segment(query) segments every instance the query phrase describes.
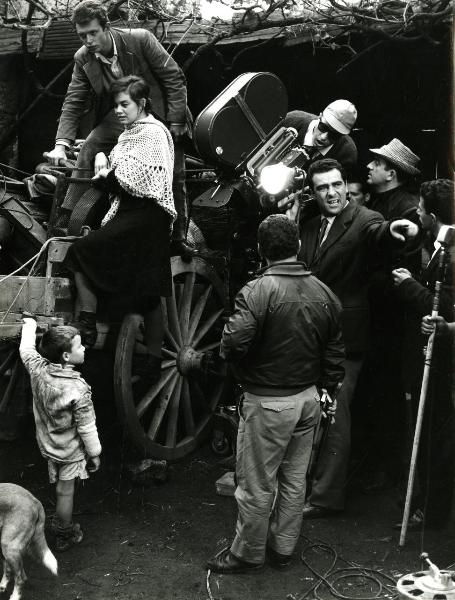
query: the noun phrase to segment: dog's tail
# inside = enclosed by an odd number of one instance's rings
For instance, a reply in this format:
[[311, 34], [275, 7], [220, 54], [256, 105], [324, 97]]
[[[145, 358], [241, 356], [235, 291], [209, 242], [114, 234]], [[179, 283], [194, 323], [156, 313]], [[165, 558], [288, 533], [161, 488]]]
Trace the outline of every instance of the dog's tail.
[[46, 567], [49, 571], [55, 575], [58, 575], [58, 564], [56, 558], [49, 548], [47, 544], [44, 531], [45, 519], [45, 513], [43, 507], [40, 505], [38, 519], [35, 528], [35, 532], [30, 544], [30, 550], [33, 556]]

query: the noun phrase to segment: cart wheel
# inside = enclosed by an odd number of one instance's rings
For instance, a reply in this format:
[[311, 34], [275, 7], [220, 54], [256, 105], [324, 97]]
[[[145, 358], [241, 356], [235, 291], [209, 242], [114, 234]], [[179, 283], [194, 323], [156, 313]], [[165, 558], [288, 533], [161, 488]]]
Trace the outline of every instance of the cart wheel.
[[191, 452], [208, 433], [213, 413], [223, 395], [226, 386], [224, 373], [217, 359], [223, 325], [222, 316], [228, 309], [228, 301], [221, 281], [215, 272], [204, 260], [197, 258], [188, 263], [182, 261], [180, 257], [172, 257], [173, 296], [162, 300], [165, 335], [162, 351], [163, 358], [160, 381], [145, 389], [142, 381], [134, 372], [134, 356], [146, 353], [142, 317], [136, 314], [128, 314], [123, 321], [119, 334], [115, 360], [114, 389], [119, 414], [125, 425], [132, 442], [143, 456], [170, 460], [181, 458]]

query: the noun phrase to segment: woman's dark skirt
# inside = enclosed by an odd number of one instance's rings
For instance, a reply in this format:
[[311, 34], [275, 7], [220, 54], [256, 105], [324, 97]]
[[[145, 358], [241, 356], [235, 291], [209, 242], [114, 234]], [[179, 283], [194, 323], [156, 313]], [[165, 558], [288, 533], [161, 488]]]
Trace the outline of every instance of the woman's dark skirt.
[[170, 263], [170, 233], [171, 217], [152, 199], [139, 199], [123, 195], [117, 214], [105, 226], [76, 241], [69, 249], [65, 263], [70, 270], [85, 273], [98, 296], [106, 297], [108, 304], [142, 312], [155, 308], [159, 296], [170, 296], [172, 292], [172, 277]]

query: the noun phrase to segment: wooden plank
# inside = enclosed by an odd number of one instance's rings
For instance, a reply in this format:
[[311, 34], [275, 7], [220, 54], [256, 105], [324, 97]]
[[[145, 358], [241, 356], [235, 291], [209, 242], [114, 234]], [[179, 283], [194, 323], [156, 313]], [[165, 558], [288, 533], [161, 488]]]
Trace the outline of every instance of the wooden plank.
[[[36, 314], [45, 313], [45, 294], [46, 278], [42, 277], [35, 277], [13, 276], [6, 280], [0, 284], [0, 311], [8, 311], [11, 307], [12, 312], [21, 314], [24, 310]], [[54, 277], [49, 284], [54, 298], [54, 305], [56, 300], [62, 300], [71, 301], [71, 283], [68, 278]]]

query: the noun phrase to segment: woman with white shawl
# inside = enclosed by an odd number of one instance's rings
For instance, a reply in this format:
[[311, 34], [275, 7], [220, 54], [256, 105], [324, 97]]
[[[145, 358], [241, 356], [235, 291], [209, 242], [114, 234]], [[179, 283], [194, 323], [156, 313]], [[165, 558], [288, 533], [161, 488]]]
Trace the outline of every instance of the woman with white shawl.
[[127, 76], [113, 82], [111, 89], [116, 114], [125, 128], [108, 158], [102, 152], [96, 155], [94, 184], [109, 191], [111, 206], [101, 223], [101, 227], [76, 241], [68, 252], [66, 264], [74, 273], [80, 311], [78, 325], [87, 348], [96, 342], [96, 314], [99, 297], [107, 297], [109, 302], [121, 300], [120, 305], [128, 310], [134, 310], [144, 314], [148, 353], [143, 369], [149, 382], [158, 379], [160, 372], [163, 326], [160, 297], [172, 295], [172, 278], [170, 264], [170, 234], [176, 215], [172, 192], [174, 151], [171, 135], [165, 126], [152, 116], [148, 83], [136, 76]]

